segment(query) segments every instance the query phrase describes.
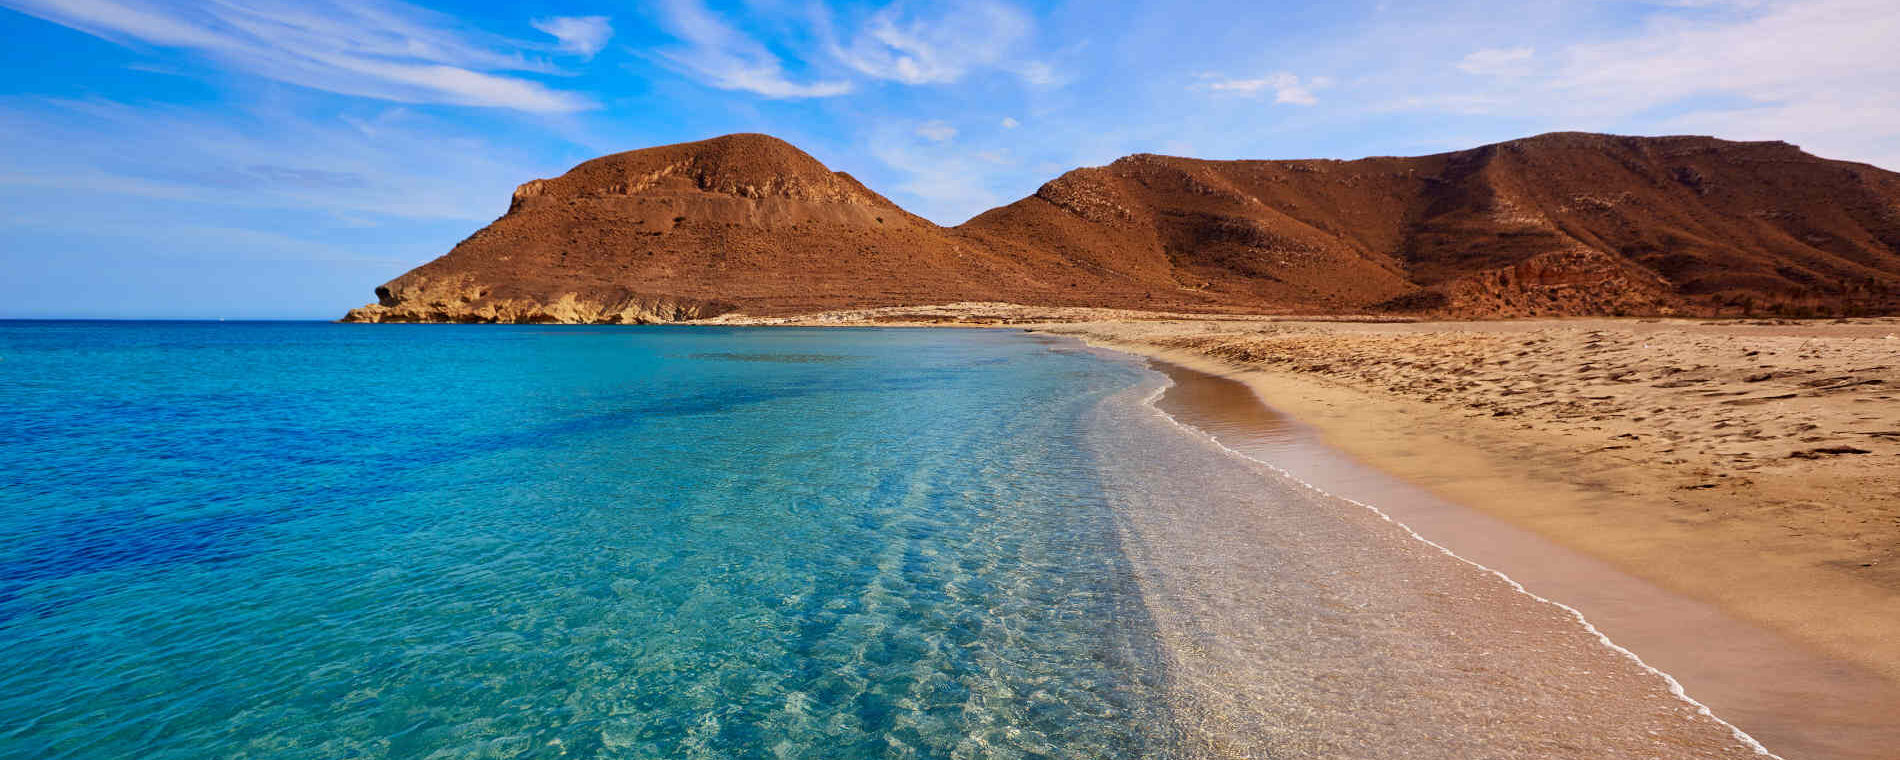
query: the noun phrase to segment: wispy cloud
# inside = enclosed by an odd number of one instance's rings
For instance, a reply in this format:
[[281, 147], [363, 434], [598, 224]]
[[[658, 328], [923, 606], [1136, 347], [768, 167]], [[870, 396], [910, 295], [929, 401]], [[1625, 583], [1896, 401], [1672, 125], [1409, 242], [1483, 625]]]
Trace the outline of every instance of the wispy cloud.
[[1323, 77], [1304, 79], [1291, 73], [1279, 72], [1262, 77], [1241, 79], [1215, 77], [1201, 86], [1210, 91], [1252, 97], [1271, 92], [1276, 103], [1310, 106], [1319, 102], [1313, 91], [1331, 86], [1331, 79]]
[[1031, 60], [1015, 65], [1012, 70], [1027, 84], [1039, 87], [1060, 87], [1068, 84], [1073, 80], [1071, 75], [1044, 61]]
[[871, 155], [900, 176], [893, 189], [906, 198], [905, 206], [927, 218], [943, 223], [960, 222], [1000, 203], [1002, 199], [990, 186], [999, 159], [1007, 160], [1001, 153], [990, 151], [971, 151], [894, 129], [888, 125], [875, 131], [867, 145]]
[[867, 79], [916, 86], [954, 84], [979, 71], [1001, 72], [1033, 87], [1052, 88], [1069, 84], [1070, 76], [1047, 60], [1025, 54], [1037, 27], [1031, 14], [1001, 0], [961, 0], [940, 4], [894, 3], [840, 20], [825, 3], [807, 5], [808, 12], [790, 13], [774, 5], [750, 4], [742, 23], [712, 10], [701, 0], [660, 0], [656, 16], [663, 30], [684, 44], [658, 49], [654, 56], [675, 70], [712, 87], [784, 99], [830, 97], [855, 92]]
[[1733, 139], [1787, 139], [1815, 153], [1900, 167], [1900, 55], [1900, 5], [1887, 0], [1714, 0], [1653, 7], [1634, 29], [1567, 44], [1499, 48], [1474, 51], [1453, 64], [1457, 70], [1473, 75], [1418, 83], [1394, 101], [1398, 107], [1497, 119], [1527, 120], [1548, 128], [1708, 133]]
[[1465, 56], [1455, 67], [1469, 74], [1493, 76], [1506, 76], [1526, 74], [1530, 72], [1530, 64], [1534, 56], [1534, 49], [1529, 47], [1483, 49], [1475, 51]]
[[0, 178], [0, 186], [37, 187], [66, 197], [115, 196], [179, 201], [235, 209], [278, 209], [398, 220], [483, 222], [505, 209], [508, 190], [525, 179], [554, 168], [506, 158], [506, 147], [472, 137], [454, 125], [396, 108], [358, 118], [310, 120], [295, 112], [267, 109], [249, 113], [213, 113], [194, 108], [127, 104], [99, 99], [29, 103], [0, 101], [0, 162], [9, 168]]
[[750, 92], [772, 98], [812, 98], [838, 96], [853, 91], [849, 81], [820, 80], [803, 83], [793, 81], [787, 73], [782, 59], [761, 42], [727, 24], [697, 0], [665, 0], [661, 5], [662, 20], [668, 32], [686, 44], [659, 51], [660, 57], [678, 70], [710, 86], [721, 89]]
[[530, 46], [499, 37], [464, 30], [452, 19], [419, 8], [385, 0], [320, 0], [298, 3], [264, 0], [192, 3], [169, 0], [0, 0], [1, 5], [113, 41], [193, 50], [217, 58], [241, 71], [319, 90], [403, 102], [499, 107], [536, 112], [566, 112], [591, 108], [592, 101], [578, 94], [554, 90], [534, 81], [505, 72], [549, 72], [551, 65], [522, 55]]
[[1575, 102], [1570, 107], [1589, 113], [1601, 109], [1628, 112], [1662, 108], [1696, 98], [1726, 97], [1729, 106], [1696, 108], [1668, 119], [1668, 125], [1680, 130], [1710, 131], [1740, 139], [1789, 139], [1823, 155], [1857, 158], [1900, 169], [1900, 61], [1900, 5], [1887, 0], [1794, 0], [1745, 7], [1728, 22], [1692, 24], [1663, 19], [1632, 40], [1574, 47], [1552, 85]]
[[[306, 239], [283, 231], [250, 229], [242, 227], [172, 222], [165, 227], [166, 248], [149, 247], [152, 230], [151, 220], [119, 214], [110, 219], [88, 218], [83, 232], [84, 236], [117, 239], [130, 246], [145, 246], [134, 249], [151, 258], [198, 258], [226, 264], [236, 260], [318, 262], [378, 265], [383, 271], [414, 263], [404, 257], [373, 252], [367, 253]], [[41, 217], [11, 217], [0, 220], [0, 227], [11, 231], [30, 230], [71, 234], [65, 227], [66, 220]]]
[[604, 16], [586, 16], [582, 17], [557, 17], [533, 20], [532, 24], [535, 28], [556, 38], [559, 43], [559, 50], [566, 53], [590, 58], [599, 52], [613, 36], [614, 32], [609, 18]]
[[1011, 55], [1034, 32], [1033, 18], [1018, 8], [998, 2], [982, 1], [929, 5], [927, 13], [896, 3], [872, 15], [848, 41], [833, 45], [834, 54], [852, 68], [870, 77], [913, 85], [954, 83], [976, 68], [1009, 67], [1031, 83], [1048, 84], [1060, 79], [1047, 64], [1033, 61], [1011, 62]]
[[1807, 0], [1780, 3], [1723, 23], [1687, 23], [1667, 16], [1654, 20], [1643, 33], [1629, 39], [1571, 47], [1554, 84], [1575, 95], [1592, 98], [1611, 108], [1639, 108], [1701, 93], [1730, 92], [1758, 101], [1798, 102], [1830, 97], [1841, 92], [1900, 93], [1900, 57], [1893, 54], [1900, 41], [1900, 5], [1887, 0]]
[[958, 133], [957, 128], [941, 120], [932, 120], [919, 125], [915, 131], [918, 135], [934, 142], [946, 142], [956, 137]]

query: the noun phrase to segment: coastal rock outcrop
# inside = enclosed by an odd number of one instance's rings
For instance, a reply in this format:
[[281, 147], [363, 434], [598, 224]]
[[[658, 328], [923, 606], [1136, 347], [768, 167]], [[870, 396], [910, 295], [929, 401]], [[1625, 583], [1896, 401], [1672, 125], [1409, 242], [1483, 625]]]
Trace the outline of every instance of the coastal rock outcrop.
[[379, 302], [350, 310], [343, 321], [371, 323], [397, 322], [628, 324], [653, 324], [690, 321], [715, 317], [733, 310], [731, 305], [718, 302], [624, 293], [585, 298], [571, 291], [546, 301], [534, 298], [489, 298], [489, 289], [468, 276], [434, 282], [423, 276], [391, 283], [402, 290], [392, 290], [388, 285], [378, 288]]
[[1383, 311], [1473, 318], [1610, 314], [1900, 314], [1900, 173], [1812, 156], [1787, 143], [1557, 133], [1431, 156], [1356, 160], [1212, 161], [1144, 154], [1063, 174], [1023, 199], [947, 229], [925, 221], [783, 141], [763, 135], [736, 135], [611, 155], [580, 164], [562, 176], [520, 184], [503, 216], [447, 253], [377, 289], [378, 302], [349, 312], [346, 321], [658, 322], [971, 301], [1209, 312]]

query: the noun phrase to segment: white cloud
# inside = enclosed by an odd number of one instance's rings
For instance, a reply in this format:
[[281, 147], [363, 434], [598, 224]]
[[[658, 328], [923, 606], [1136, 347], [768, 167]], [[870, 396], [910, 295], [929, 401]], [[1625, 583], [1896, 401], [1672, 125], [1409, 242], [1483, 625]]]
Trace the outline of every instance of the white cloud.
[[1712, 8], [1730, 10], [1738, 9], [1742, 10], [1758, 8], [1773, 0], [1660, 0], [1660, 4], [1668, 7], [1701, 9]]
[[1015, 72], [1026, 82], [1037, 85], [1060, 84], [1061, 78], [1049, 64], [1035, 61], [1012, 61], [1011, 56], [1034, 32], [1034, 22], [1028, 14], [1014, 6], [988, 0], [930, 6], [931, 14], [910, 13], [907, 7], [896, 3], [874, 14], [848, 42], [832, 46], [835, 57], [866, 76], [913, 85], [954, 83], [973, 70], [984, 68], [1004, 68]]
[[1757, 107], [1699, 111], [1670, 118], [1665, 123], [1669, 131], [1719, 135], [1733, 139], [1754, 140], [1786, 139], [1824, 157], [1870, 162], [1894, 170], [1900, 170], [1900, 93], [1881, 97], [1825, 97], [1804, 100], [1798, 103], [1772, 104]]
[[1681, 111], [1660, 119], [1665, 129], [1706, 131], [1737, 139], [1786, 139], [1819, 154], [1900, 166], [1900, 75], [1900, 4], [1888, 0], [1792, 0], [1752, 7], [1716, 23], [1663, 15], [1634, 37], [1566, 49], [1562, 67], [1545, 85], [1551, 102], [1538, 104], [1583, 123], [1606, 122], [1658, 109]]
[[688, 44], [659, 52], [661, 57], [682, 72], [710, 86], [721, 89], [750, 92], [772, 98], [807, 98], [843, 95], [853, 90], [849, 81], [794, 82], [787, 76], [782, 60], [763, 44], [728, 25], [697, 0], [666, 0], [662, 4], [663, 22], [671, 34]]
[[559, 51], [590, 58], [603, 49], [614, 33], [609, 17], [602, 16], [587, 16], [583, 17], [557, 17], [532, 20], [532, 25], [537, 29], [556, 38], [559, 43]]
[[1304, 79], [1288, 72], [1280, 72], [1263, 77], [1250, 79], [1215, 79], [1203, 85], [1207, 90], [1252, 97], [1272, 91], [1276, 103], [1281, 103], [1308, 106], [1318, 103], [1314, 91], [1331, 86], [1331, 79], [1323, 77]]
[[1699, 24], [1664, 17], [1636, 38], [1571, 47], [1555, 84], [1576, 95], [1601, 99], [1605, 105], [1618, 108], [1637, 107], [1708, 92], [1730, 92], [1760, 101], [1806, 100], [1846, 92], [1893, 92], [1900, 89], [1900, 17], [1900, 5], [1887, 0], [1810, 0], [1784, 3], [1729, 23]]
[[937, 223], [958, 223], [999, 204], [1002, 199], [986, 184], [998, 167], [986, 156], [974, 155], [957, 147], [923, 142], [887, 126], [874, 133], [868, 144], [871, 155], [904, 177], [893, 188], [905, 197], [901, 205]]
[[1004, 117], [999, 124], [1005, 129], [1014, 129], [1020, 126], [1020, 122], [1016, 119], [1012, 117]]
[[1052, 65], [1042, 61], [1029, 61], [1017, 65], [1014, 69], [1015, 73], [1026, 83], [1038, 87], [1060, 87], [1069, 83], [1071, 77], [1059, 71]]
[[[453, 121], [423, 116], [402, 108], [334, 120], [306, 118], [302, 113], [272, 109], [229, 111], [81, 99], [80, 101], [0, 102], [0, 187], [42, 187], [52, 199], [95, 196], [156, 199], [235, 209], [272, 209], [418, 221], [486, 222], [505, 209], [509, 190], [524, 180], [559, 168], [519, 155], [516, 149], [475, 137]], [[82, 214], [95, 203], [66, 202]]]
[[1530, 47], [1484, 49], [1475, 51], [1465, 56], [1455, 67], [1469, 74], [1491, 76], [1509, 76], [1527, 74], [1530, 70], [1530, 63], [1534, 56], [1534, 49]]
[[248, 73], [324, 91], [403, 102], [498, 107], [537, 112], [568, 112], [594, 107], [592, 101], [578, 94], [554, 90], [527, 78], [495, 72], [550, 72], [552, 67], [521, 55], [532, 46], [503, 38], [459, 30], [452, 19], [391, 0], [318, 0], [296, 3], [285, 0], [251, 0], [247, 2], [190, 3], [179, 0], [0, 0], [1, 5], [116, 42], [134, 42], [200, 51]]
[[932, 120], [919, 125], [915, 130], [918, 135], [934, 142], [946, 142], [956, 137], [958, 130], [953, 126], [941, 120]]
[[1405, 96], [1387, 104], [1373, 107], [1374, 111], [1395, 111], [1418, 110], [1440, 111], [1465, 115], [1489, 115], [1497, 112], [1511, 101], [1507, 98], [1495, 95], [1479, 94], [1432, 94]]
[[[1541, 23], [1500, 26], [1484, 18], [1503, 7], [1479, 5], [1483, 13], [1423, 30], [1413, 23], [1383, 28], [1355, 45], [1365, 50], [1391, 50], [1385, 67], [1364, 74], [1373, 84], [1355, 83], [1355, 91], [1380, 93], [1371, 108], [1462, 114], [1461, 137], [1474, 128], [1486, 140], [1557, 129], [1654, 134], [1706, 134], [1737, 140], [1785, 139], [1815, 154], [1900, 169], [1900, 55], [1900, 4], [1889, 0], [1716, 0], [1643, 4], [1603, 17], [1604, 7], [1579, 0], [1547, 7], [1567, 11]], [[1506, 34], [1511, 44], [1487, 50], [1447, 49], [1440, 39], [1494, 39]], [[1417, 60], [1441, 60], [1442, 66], [1417, 66]], [[1430, 40], [1407, 48], [1406, 39]]]
[[[709, 9], [704, 0], [660, 0], [658, 18], [663, 29], [686, 44], [656, 51], [657, 57], [673, 68], [709, 86], [781, 98], [830, 97], [854, 92], [854, 82], [835, 72], [909, 85], [950, 85], [977, 71], [1002, 71], [1035, 88], [1066, 86], [1070, 78], [1050, 62], [1019, 55], [1035, 32], [1035, 21], [1026, 11], [1000, 0], [958, 0], [944, 4], [891, 3], [866, 15], [855, 14], [840, 24], [825, 4], [812, 4], [809, 14], [784, 13], [780, 4], [748, 4], [748, 24], [739, 24]], [[793, 72], [803, 66], [816, 73], [804, 81]]]

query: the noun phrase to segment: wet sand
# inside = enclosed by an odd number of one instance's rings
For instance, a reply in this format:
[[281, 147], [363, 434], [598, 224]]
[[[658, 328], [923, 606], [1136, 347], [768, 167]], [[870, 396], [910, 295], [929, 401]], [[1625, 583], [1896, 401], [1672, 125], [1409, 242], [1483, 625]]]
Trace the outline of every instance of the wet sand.
[[1420, 541], [1398, 524], [1233, 452], [1143, 403], [1160, 387], [1160, 380], [1104, 403], [1087, 439], [1100, 471], [1164, 666], [1170, 711], [1185, 757], [1598, 759], [1603, 758], [1753, 758], [1766, 756], [1751, 739], [1674, 693], [1668, 679], [1601, 641], [1565, 608], [1536, 599], [1503, 579]]
[[1270, 409], [1245, 383], [1158, 360], [1151, 363], [1175, 382], [1156, 405], [1183, 423], [1205, 431], [1230, 449], [1283, 469], [1296, 478], [1343, 497], [1371, 505], [1469, 561], [1503, 572], [1538, 594], [1579, 609], [1599, 631], [1680, 682], [1688, 694], [1786, 758], [1889, 758], [1900, 744], [1900, 687], [1853, 663], [1823, 656], [1774, 632], [1735, 619], [1710, 605], [1676, 594], [1489, 515], [1460, 506], [1369, 467], [1324, 444], [1314, 430]]

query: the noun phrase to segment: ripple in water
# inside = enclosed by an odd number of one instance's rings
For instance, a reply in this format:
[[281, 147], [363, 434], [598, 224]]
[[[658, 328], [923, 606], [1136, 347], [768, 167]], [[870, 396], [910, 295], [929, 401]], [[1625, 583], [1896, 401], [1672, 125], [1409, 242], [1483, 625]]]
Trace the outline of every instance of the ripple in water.
[[1084, 438], [1086, 411], [1141, 378], [1141, 370], [1001, 332], [486, 328], [256, 324], [13, 324], [0, 329], [0, 429], [15, 431], [0, 452], [0, 757], [1138, 757], [1172, 752], [1154, 636]]

